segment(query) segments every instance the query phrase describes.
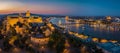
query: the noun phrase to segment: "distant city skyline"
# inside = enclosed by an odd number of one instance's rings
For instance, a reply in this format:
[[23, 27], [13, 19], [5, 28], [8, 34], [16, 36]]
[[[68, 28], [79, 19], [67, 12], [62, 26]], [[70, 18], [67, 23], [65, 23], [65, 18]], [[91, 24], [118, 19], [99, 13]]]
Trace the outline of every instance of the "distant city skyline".
[[110, 16], [108, 15], [113, 16], [119, 16], [120, 14], [120, 5], [119, 7], [120, 3], [119, 4], [120, 0], [0, 0], [0, 14], [4, 14], [15, 13], [23, 13], [27, 10], [28, 10], [33, 13], [38, 14], [45, 14], [60, 15], [65, 15], [80, 16]]

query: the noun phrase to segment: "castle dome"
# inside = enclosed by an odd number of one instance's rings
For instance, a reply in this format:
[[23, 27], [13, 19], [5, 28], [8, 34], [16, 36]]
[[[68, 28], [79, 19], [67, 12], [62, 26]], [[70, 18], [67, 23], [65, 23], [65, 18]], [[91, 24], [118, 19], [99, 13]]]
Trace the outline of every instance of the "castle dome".
[[106, 17], [107, 20], [111, 20], [111, 17], [109, 16]]
[[31, 11], [27, 10], [26, 15], [26, 17], [30, 17], [30, 12]]

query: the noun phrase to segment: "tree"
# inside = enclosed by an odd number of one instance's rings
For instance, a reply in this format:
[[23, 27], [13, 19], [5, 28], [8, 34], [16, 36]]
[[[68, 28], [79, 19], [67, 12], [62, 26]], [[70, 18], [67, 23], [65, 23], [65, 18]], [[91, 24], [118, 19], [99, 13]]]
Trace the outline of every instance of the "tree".
[[0, 39], [3, 39], [4, 37], [1, 33], [0, 35]]
[[5, 51], [9, 51], [12, 47], [13, 46], [9, 44], [9, 39], [5, 39], [3, 42], [3, 48], [4, 46], [3, 50]]
[[65, 45], [65, 41], [61, 41], [57, 43], [56, 48], [57, 53], [59, 53], [63, 52], [64, 48], [65, 48], [64, 43]]
[[48, 44], [46, 45], [50, 48], [53, 48], [54, 44], [54, 41], [53, 40], [49, 40]]

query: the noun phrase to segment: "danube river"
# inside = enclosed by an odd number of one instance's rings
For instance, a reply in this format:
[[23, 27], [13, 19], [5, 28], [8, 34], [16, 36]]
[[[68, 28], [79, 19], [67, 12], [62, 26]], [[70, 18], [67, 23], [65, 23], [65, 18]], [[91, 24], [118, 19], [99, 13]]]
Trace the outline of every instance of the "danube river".
[[71, 22], [67, 21], [63, 18], [53, 18], [49, 21], [52, 22], [54, 24], [55, 24], [61, 27], [65, 27], [66, 30], [74, 31], [75, 32], [82, 33], [82, 32], [88, 35], [88, 36], [100, 38], [104, 39], [113, 40], [117, 40], [120, 44], [120, 26], [114, 26], [102, 24], [88, 25], [90, 24], [67, 24], [65, 23], [69, 23]]

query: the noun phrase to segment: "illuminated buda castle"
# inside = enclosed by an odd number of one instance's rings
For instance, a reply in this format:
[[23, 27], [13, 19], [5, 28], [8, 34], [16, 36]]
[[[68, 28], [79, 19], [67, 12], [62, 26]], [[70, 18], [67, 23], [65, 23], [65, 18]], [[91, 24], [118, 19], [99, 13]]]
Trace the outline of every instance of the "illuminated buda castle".
[[23, 22], [34, 23], [42, 23], [42, 18], [38, 16], [31, 16], [30, 12], [28, 11], [26, 12], [26, 16], [22, 16], [22, 14], [20, 14], [17, 16], [12, 16], [8, 15], [7, 18], [8, 25], [9, 23], [11, 26], [15, 26], [13, 25], [16, 24], [18, 22], [25, 23]]
[[29, 24], [32, 23], [42, 23], [43, 21], [42, 22], [42, 17], [37, 16], [33, 15], [31, 15], [31, 14], [28, 10], [25, 15], [21, 14], [21, 13], [17, 15], [8, 15], [6, 21], [5, 20], [6, 24], [6, 31], [9, 31], [10, 29], [10, 27], [14, 27], [17, 33], [22, 33], [22, 31], [25, 31], [25, 27], [23, 25], [22, 27], [17, 25], [23, 24], [30, 27]]

